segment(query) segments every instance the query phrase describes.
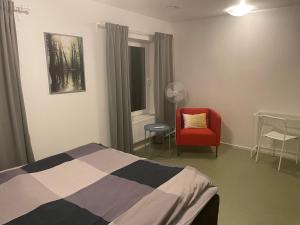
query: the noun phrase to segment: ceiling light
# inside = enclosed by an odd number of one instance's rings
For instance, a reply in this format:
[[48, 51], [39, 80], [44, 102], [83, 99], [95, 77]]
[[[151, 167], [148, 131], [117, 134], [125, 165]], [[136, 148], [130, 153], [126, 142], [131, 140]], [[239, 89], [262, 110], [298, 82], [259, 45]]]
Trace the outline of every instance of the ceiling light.
[[226, 10], [227, 13], [233, 16], [237, 16], [237, 17], [246, 15], [247, 14], [251, 12], [251, 11], [255, 8], [251, 5], [246, 4], [244, 0], [242, 0], [239, 5], [236, 5], [231, 7], [227, 9]]

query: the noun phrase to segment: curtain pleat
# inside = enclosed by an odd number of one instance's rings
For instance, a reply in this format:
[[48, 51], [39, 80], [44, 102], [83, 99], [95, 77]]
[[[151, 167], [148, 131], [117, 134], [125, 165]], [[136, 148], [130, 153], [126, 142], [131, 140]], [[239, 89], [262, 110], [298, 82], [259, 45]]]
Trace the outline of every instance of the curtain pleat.
[[34, 160], [30, 140], [27, 123], [22, 91], [21, 85], [19, 64], [16, 29], [14, 15], [14, 3], [9, 0], [0, 0], [0, 105], [0, 170], [33, 162]]
[[165, 89], [168, 84], [174, 81], [173, 68], [173, 36], [169, 34], [155, 33], [154, 41], [155, 49], [155, 66], [154, 83], [155, 97], [154, 95], [155, 108], [156, 120], [159, 122], [165, 122], [174, 127], [175, 123], [175, 109], [174, 105], [165, 98]]
[[131, 117], [130, 87], [129, 70], [128, 40], [128, 27], [107, 23], [106, 26], [106, 52], [107, 68], [108, 88], [109, 102], [111, 147], [125, 152], [132, 153], [133, 149], [132, 124]]

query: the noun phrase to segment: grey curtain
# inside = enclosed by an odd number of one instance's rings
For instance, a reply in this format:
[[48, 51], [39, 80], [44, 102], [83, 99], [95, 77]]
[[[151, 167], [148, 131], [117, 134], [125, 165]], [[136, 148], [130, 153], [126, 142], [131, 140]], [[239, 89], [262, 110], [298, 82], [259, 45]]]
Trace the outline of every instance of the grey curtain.
[[170, 103], [165, 97], [165, 88], [169, 83], [174, 81], [173, 72], [173, 36], [168, 34], [159, 33], [155, 33], [154, 41], [155, 49], [155, 68], [154, 81], [154, 85], [155, 97], [154, 95], [156, 120], [159, 122], [165, 122], [174, 127], [175, 123], [175, 108], [174, 104]]
[[14, 16], [14, 5], [12, 1], [8, 0], [0, 0], [0, 105], [0, 170], [20, 165], [29, 163], [34, 161], [27, 125], [24, 105], [21, 86], [18, 56], [16, 30]]
[[110, 123], [110, 127], [111, 145], [112, 147], [125, 152], [131, 153], [133, 149], [132, 124], [131, 119], [130, 85], [129, 72], [128, 36], [128, 27], [106, 23], [106, 55], [107, 65], [108, 87], [109, 101]]

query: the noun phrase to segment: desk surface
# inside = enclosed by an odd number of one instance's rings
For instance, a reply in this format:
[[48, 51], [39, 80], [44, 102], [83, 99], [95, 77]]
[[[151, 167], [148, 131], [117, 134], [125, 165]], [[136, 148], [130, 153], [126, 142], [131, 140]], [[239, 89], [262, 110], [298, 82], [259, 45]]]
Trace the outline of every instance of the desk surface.
[[260, 111], [256, 113], [253, 115], [257, 118], [259, 118], [261, 116], [265, 115], [284, 118], [286, 119], [286, 122], [287, 128], [291, 129], [295, 129], [299, 130], [300, 128], [300, 115], [296, 115], [280, 113], [268, 112], [262, 111]]
[[258, 116], [257, 117], [265, 115], [279, 117], [287, 119], [285, 120], [296, 121], [300, 121], [300, 115], [296, 115], [288, 114], [280, 113], [268, 112], [260, 111], [256, 113], [255, 112], [254, 116]]

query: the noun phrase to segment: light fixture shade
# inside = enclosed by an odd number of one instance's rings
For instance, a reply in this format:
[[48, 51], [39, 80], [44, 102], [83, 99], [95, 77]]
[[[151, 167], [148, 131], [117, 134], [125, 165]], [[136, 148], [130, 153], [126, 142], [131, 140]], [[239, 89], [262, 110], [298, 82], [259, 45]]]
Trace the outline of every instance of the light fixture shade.
[[232, 7], [231, 7], [227, 9], [226, 8], [226, 12], [233, 16], [234, 16], [238, 17], [243, 16], [251, 12], [254, 8], [253, 6], [243, 3], [240, 4]]

